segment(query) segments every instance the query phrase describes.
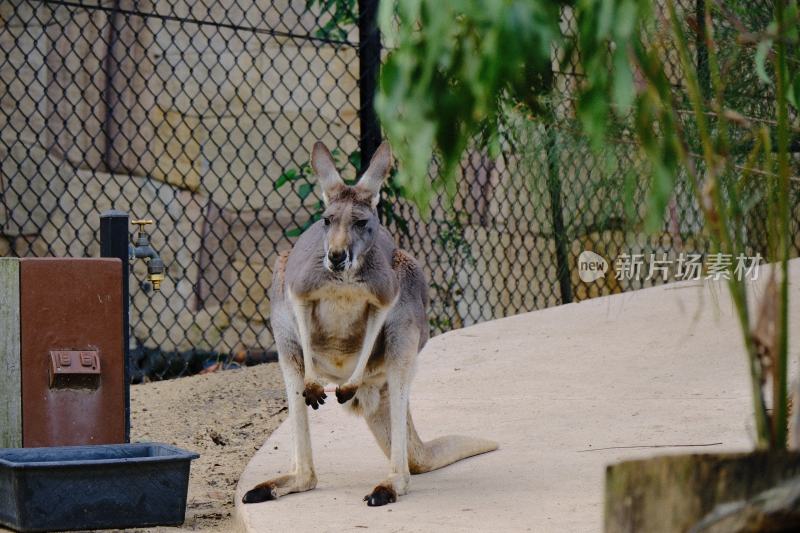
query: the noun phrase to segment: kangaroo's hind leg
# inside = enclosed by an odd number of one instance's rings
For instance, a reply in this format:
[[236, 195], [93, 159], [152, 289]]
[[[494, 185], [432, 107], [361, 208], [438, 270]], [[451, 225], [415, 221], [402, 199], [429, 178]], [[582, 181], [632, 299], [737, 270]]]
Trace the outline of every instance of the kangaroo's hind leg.
[[385, 367], [387, 380], [386, 388], [381, 395], [381, 400], [374, 412], [363, 414], [378, 442], [389, 457], [390, 467], [388, 477], [376, 486], [371, 493], [364, 498], [369, 506], [380, 506], [395, 502], [399, 496], [407, 493], [410, 479], [409, 460], [409, 430], [408, 423], [410, 387], [413, 373], [418, 341], [418, 334], [413, 327], [409, 327], [406, 334], [399, 339], [395, 337], [387, 346]]
[[293, 436], [293, 469], [292, 473], [277, 477], [261, 483], [246, 493], [243, 498], [243, 503], [255, 503], [269, 500], [273, 500], [290, 493], [307, 491], [315, 488], [317, 481], [313, 463], [308, 416], [308, 412], [303, 395], [304, 385], [304, 380], [300, 350], [283, 351], [279, 343], [279, 360], [285, 382], [289, 415]]

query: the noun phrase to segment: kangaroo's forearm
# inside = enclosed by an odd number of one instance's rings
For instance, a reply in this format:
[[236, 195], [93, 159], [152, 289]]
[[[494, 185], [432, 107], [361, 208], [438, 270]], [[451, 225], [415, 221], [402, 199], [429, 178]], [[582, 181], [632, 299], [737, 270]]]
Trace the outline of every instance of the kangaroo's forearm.
[[316, 381], [316, 374], [313, 362], [313, 355], [311, 349], [310, 332], [309, 327], [311, 320], [311, 307], [306, 303], [289, 294], [294, 313], [300, 339], [300, 343], [303, 354], [304, 372], [304, 377], [306, 381]]
[[373, 308], [369, 311], [364, 338], [356, 365], [352, 373], [345, 386], [357, 387], [362, 383], [367, 364], [374, 348], [375, 343], [389, 313], [390, 307], [385, 307], [381, 308]]

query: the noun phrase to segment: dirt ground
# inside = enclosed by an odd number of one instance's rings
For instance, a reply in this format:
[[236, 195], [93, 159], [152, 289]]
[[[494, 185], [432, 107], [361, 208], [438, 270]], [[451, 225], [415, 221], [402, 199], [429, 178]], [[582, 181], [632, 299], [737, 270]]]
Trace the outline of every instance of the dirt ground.
[[142, 441], [162, 442], [200, 453], [200, 458], [192, 463], [186, 518], [183, 528], [157, 528], [163, 531], [229, 531], [235, 488], [240, 475], [250, 458], [285, 418], [287, 409], [283, 382], [277, 362], [263, 365], [131, 386], [131, 442]]

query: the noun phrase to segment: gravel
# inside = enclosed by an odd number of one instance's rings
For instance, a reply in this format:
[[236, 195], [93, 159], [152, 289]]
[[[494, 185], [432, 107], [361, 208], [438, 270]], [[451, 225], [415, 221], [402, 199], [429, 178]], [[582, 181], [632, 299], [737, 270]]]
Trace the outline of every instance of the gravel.
[[166, 443], [199, 453], [201, 457], [192, 463], [187, 507], [186, 520], [182, 528], [159, 528], [164, 531], [230, 531], [230, 525], [234, 493], [239, 476], [254, 453], [286, 417], [287, 411], [284, 387], [279, 367], [275, 362], [263, 365], [131, 386], [131, 440]]

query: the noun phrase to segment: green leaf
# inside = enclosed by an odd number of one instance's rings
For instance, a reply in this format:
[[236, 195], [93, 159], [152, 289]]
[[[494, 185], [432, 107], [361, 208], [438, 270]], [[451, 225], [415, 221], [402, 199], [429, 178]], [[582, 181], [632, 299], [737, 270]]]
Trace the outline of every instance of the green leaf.
[[[766, 64], [768, 55], [772, 47], [773, 43], [773, 39], [763, 39], [757, 46], [754, 58], [756, 74], [763, 83], [768, 84], [771, 82], [766, 70]], [[769, 27], [774, 30], [774, 23], [769, 25]]]
[[785, 20], [789, 22], [784, 30], [785, 32], [785, 37], [790, 41], [796, 41], [798, 37], [798, 29], [796, 23], [800, 14], [798, 3], [795, 1], [789, 1], [786, 5], [786, 11], [784, 17]]
[[619, 48], [615, 53], [613, 57], [614, 72], [613, 83], [613, 92], [614, 102], [617, 107], [620, 114], [625, 114], [633, 102], [635, 95], [634, 79], [631, 70], [630, 64], [623, 48]]
[[599, 148], [604, 140], [607, 120], [608, 116], [608, 100], [603, 90], [599, 87], [593, 87], [585, 92], [578, 101], [577, 111], [583, 127], [589, 138], [593, 146]]
[[300, 185], [298, 190], [298, 194], [301, 200], [305, 200], [313, 191], [314, 185], [310, 183], [304, 183]]
[[790, 103], [796, 108], [794, 109], [800, 110], [800, 73], [797, 73], [792, 81], [790, 86], [787, 92], [787, 98]]
[[293, 169], [289, 169], [282, 174], [274, 183], [274, 189], [277, 190], [285, 184], [296, 179], [297, 177], [297, 170]]
[[597, 15], [597, 37], [599, 41], [608, 37], [612, 27], [616, 23], [615, 18], [614, 0], [601, 0], [599, 5], [596, 10]]
[[660, 230], [663, 223], [667, 205], [671, 197], [674, 183], [674, 177], [673, 170], [661, 162], [656, 162], [653, 166], [653, 179], [651, 185], [645, 227], [649, 233], [654, 233]]
[[286, 236], [291, 238], [298, 237], [304, 232], [303, 228], [295, 228], [287, 230], [284, 233]]
[[351, 153], [348, 157], [349, 163], [355, 168], [358, 173], [361, 167], [361, 152], [357, 150]]
[[616, 36], [618, 40], [618, 46], [623, 44], [618, 39], [625, 39], [631, 36], [636, 26], [637, 18], [639, 14], [635, 0], [624, 0], [619, 3], [614, 23]]
[[759, 42], [754, 59], [756, 72], [759, 79], [766, 84], [771, 83], [765, 67], [767, 56], [772, 44], [771, 40]]

